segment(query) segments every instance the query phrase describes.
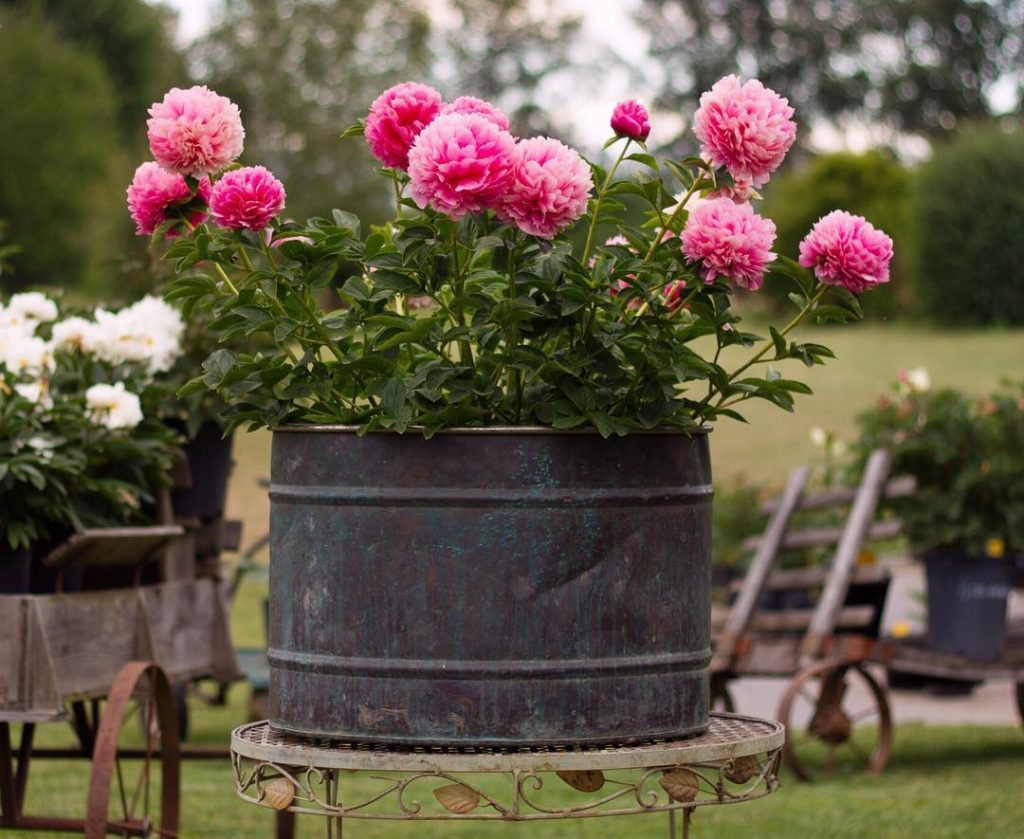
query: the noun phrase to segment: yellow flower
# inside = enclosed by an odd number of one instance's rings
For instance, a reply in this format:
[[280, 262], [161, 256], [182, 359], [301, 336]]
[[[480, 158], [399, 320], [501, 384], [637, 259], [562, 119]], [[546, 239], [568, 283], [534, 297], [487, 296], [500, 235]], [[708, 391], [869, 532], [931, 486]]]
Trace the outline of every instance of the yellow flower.
[[1003, 557], [1005, 554], [1005, 544], [1003, 540], [999, 538], [989, 538], [986, 543], [986, 554], [990, 557], [998, 559]]

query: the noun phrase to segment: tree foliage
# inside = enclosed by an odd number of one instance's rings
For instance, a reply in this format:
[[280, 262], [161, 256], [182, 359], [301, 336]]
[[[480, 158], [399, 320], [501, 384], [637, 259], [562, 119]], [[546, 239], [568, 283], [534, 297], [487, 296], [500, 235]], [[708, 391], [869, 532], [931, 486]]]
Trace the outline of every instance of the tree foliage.
[[1009, 132], [994, 124], [986, 128], [968, 131], [937, 151], [932, 161], [922, 169], [915, 180], [913, 211], [917, 293], [924, 312], [937, 320], [967, 324], [1024, 324], [1024, 262], [1020, 255], [1021, 220], [1024, 216], [1024, 130]]
[[1005, 77], [1019, 85], [1024, 43], [1019, 33], [1024, 23], [1023, 0], [885, 0], [817, 2], [742, 0], [643, 0], [638, 20], [651, 32], [653, 55], [665, 72], [660, 101], [667, 107], [693, 106], [700, 93], [728, 72], [757, 78], [799, 105], [801, 119], [858, 117], [891, 125], [898, 130], [934, 134], [950, 128], [963, 119], [988, 115], [992, 107], [988, 97], [997, 81]]
[[46, 21], [62, 40], [92, 54], [100, 60], [113, 86], [117, 99], [118, 122], [133, 145], [145, 145], [145, 135], [138, 130], [139, 120], [150, 104], [172, 85], [180, 85], [186, 80], [184, 62], [175, 49], [171, 35], [172, 13], [165, 7], [136, 0], [0, 0], [0, 4]]
[[223, 0], [211, 31], [195, 45], [196, 70], [204, 81], [240, 105], [247, 129], [245, 158], [266, 165], [288, 186], [288, 213], [301, 219], [334, 206], [357, 206], [368, 219], [381, 218], [388, 208], [388, 192], [380, 190], [372, 172], [371, 159], [363, 144], [340, 142], [341, 129], [365, 115], [370, 103], [385, 87], [408, 78], [423, 78], [427, 67], [430, 21], [415, 2], [366, 0], [323, 2], [316, 0]]
[[550, 1], [540, 6], [523, 0], [452, 0], [428, 17], [422, 3], [403, 0], [222, 0], [213, 29], [194, 46], [195, 69], [202, 79], [240, 105], [248, 130], [245, 160], [260, 160], [288, 185], [290, 214], [300, 219], [338, 206], [358, 208], [365, 219], [380, 221], [391, 206], [390, 196], [373, 176], [370, 156], [360, 144], [339, 144], [340, 129], [364, 117], [370, 104], [387, 86], [412, 79], [435, 85], [445, 94], [458, 91], [491, 100], [509, 113], [515, 130], [526, 135], [552, 131], [533, 98], [541, 82], [555, 69], [565, 67], [578, 20], [556, 13]]
[[29, 20], [16, 20], [0, 11], [0, 110], [5, 116], [0, 122], [0, 217], [9, 221], [8, 237], [22, 248], [9, 257], [19, 282], [73, 286], [96, 270], [101, 260], [117, 253], [119, 238], [116, 225], [122, 212], [123, 188], [119, 180], [124, 172], [117, 121], [117, 100], [100, 60], [78, 48], [59, 41], [49, 29]]
[[[551, 74], [570, 66], [570, 50], [579, 32], [581, 21], [579, 17], [561, 12], [551, 0], [539, 4], [525, 0], [451, 0], [451, 9], [455, 17], [452, 25], [441, 34], [445, 46], [439, 50], [441, 61], [435, 64], [434, 73], [443, 87], [467, 92], [498, 104], [507, 111], [512, 122], [512, 131], [518, 136], [564, 133], [564, 127], [552, 125], [548, 116], [534, 101], [538, 88]], [[446, 57], [450, 57], [451, 72], [445, 73]]]

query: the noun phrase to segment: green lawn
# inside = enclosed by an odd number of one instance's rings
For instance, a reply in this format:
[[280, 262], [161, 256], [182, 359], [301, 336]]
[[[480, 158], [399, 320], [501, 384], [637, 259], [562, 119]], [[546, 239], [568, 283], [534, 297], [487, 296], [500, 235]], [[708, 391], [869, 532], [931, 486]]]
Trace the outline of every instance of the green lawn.
[[[848, 778], [808, 787], [787, 778], [779, 794], [760, 802], [699, 812], [694, 824], [694, 837], [776, 839], [892, 837], [1024, 837], [1024, 799], [1019, 790], [1024, 774], [1024, 732], [1013, 728], [900, 726], [891, 765], [881, 778]], [[742, 474], [757, 480], [781, 480], [788, 467], [815, 456], [807, 434], [815, 424], [849, 436], [853, 415], [883, 391], [901, 368], [927, 366], [936, 386], [953, 385], [981, 394], [1007, 376], [1024, 377], [1024, 331], [938, 331], [900, 325], [867, 325], [837, 330], [808, 330], [803, 337], [831, 345], [839, 358], [826, 368], [803, 372], [817, 395], [801, 399], [793, 416], [767, 405], [755, 405], [748, 411], [751, 427], [724, 421], [711, 437], [717, 478]], [[416, 837], [577, 839], [666, 836], [664, 816], [639, 817], [524, 825], [353, 822], [346, 826], [346, 838]], [[272, 815], [236, 799], [228, 763], [188, 763], [184, 773], [182, 836], [208, 839], [272, 836]], [[239, 435], [229, 514], [244, 519], [246, 543], [267, 529], [267, 494], [256, 482], [269, 471], [269, 434]], [[29, 793], [29, 809], [56, 815], [82, 814], [87, 781], [82, 763], [38, 764]], [[246, 687], [234, 688], [228, 708], [194, 708], [195, 742], [224, 746], [231, 728], [245, 720]], [[248, 578], [232, 611], [232, 629], [238, 645], [263, 644], [261, 606], [266, 590], [263, 579]], [[67, 734], [57, 725], [41, 731], [43, 742], [60, 742]], [[323, 826], [299, 823], [302, 836], [323, 836]], [[42, 834], [3, 834], [28, 837]]]
[[[712, 839], [864, 839], [871, 836], [881, 839], [974, 839], [983, 835], [1008, 839], [1024, 835], [1024, 799], [1019, 789], [1024, 773], [1024, 731], [1007, 727], [932, 727], [905, 725], [899, 727], [891, 765], [880, 778], [848, 777], [806, 786], [784, 774], [781, 790], [764, 800], [726, 807], [701, 809], [694, 820], [693, 837]], [[616, 839], [628, 835], [637, 839], [660, 839], [667, 834], [664, 814], [578, 821], [518, 824], [420, 822], [414, 825], [350, 820], [345, 827], [345, 839], [476, 839], [526, 837], [541, 839]], [[207, 839], [272, 837], [272, 813], [236, 799], [228, 763], [195, 762], [184, 765], [181, 837]], [[81, 763], [45, 762], [36, 765], [28, 802], [29, 810], [70, 816], [81, 813], [87, 784]], [[193, 742], [223, 744], [230, 728], [242, 718], [245, 688], [236, 688], [231, 705], [223, 709], [196, 708], [193, 717], [197, 731]], [[325, 835], [322, 823], [315, 819], [299, 819], [299, 833], [305, 837]], [[44, 741], [57, 742], [65, 735], [58, 725], [42, 731]], [[14, 831], [11, 837], [43, 836]]]

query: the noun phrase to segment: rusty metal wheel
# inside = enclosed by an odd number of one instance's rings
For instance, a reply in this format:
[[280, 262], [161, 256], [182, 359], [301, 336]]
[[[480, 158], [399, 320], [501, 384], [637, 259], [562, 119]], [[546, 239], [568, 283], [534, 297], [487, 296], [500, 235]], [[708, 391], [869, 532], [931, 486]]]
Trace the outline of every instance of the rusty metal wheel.
[[728, 687], [728, 682], [725, 678], [717, 676], [711, 676], [710, 689], [710, 707], [712, 711], [716, 712], [735, 713], [735, 703], [732, 695]]
[[[93, 753], [85, 828], [85, 839], [103, 839], [108, 836], [178, 837], [180, 752], [175, 705], [167, 678], [159, 666], [146, 662], [131, 662], [123, 667], [113, 685], [102, 712]], [[141, 726], [129, 722], [137, 713], [145, 723]], [[153, 793], [159, 791], [159, 806]]]
[[778, 718], [786, 727], [787, 737], [782, 753], [785, 764], [802, 780], [809, 781], [849, 771], [859, 771], [877, 774], [885, 767], [891, 752], [892, 724], [889, 705], [884, 690], [861, 662], [849, 659], [826, 659], [800, 671], [788, 687], [779, 706]]

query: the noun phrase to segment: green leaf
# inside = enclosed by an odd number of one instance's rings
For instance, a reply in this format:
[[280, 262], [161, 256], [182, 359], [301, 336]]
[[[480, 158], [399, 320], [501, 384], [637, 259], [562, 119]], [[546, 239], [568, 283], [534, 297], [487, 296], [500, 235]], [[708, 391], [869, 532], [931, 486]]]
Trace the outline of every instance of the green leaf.
[[398, 416], [405, 405], [407, 396], [406, 386], [400, 378], [393, 378], [388, 380], [383, 389], [381, 395], [381, 407], [388, 414], [392, 416]]

